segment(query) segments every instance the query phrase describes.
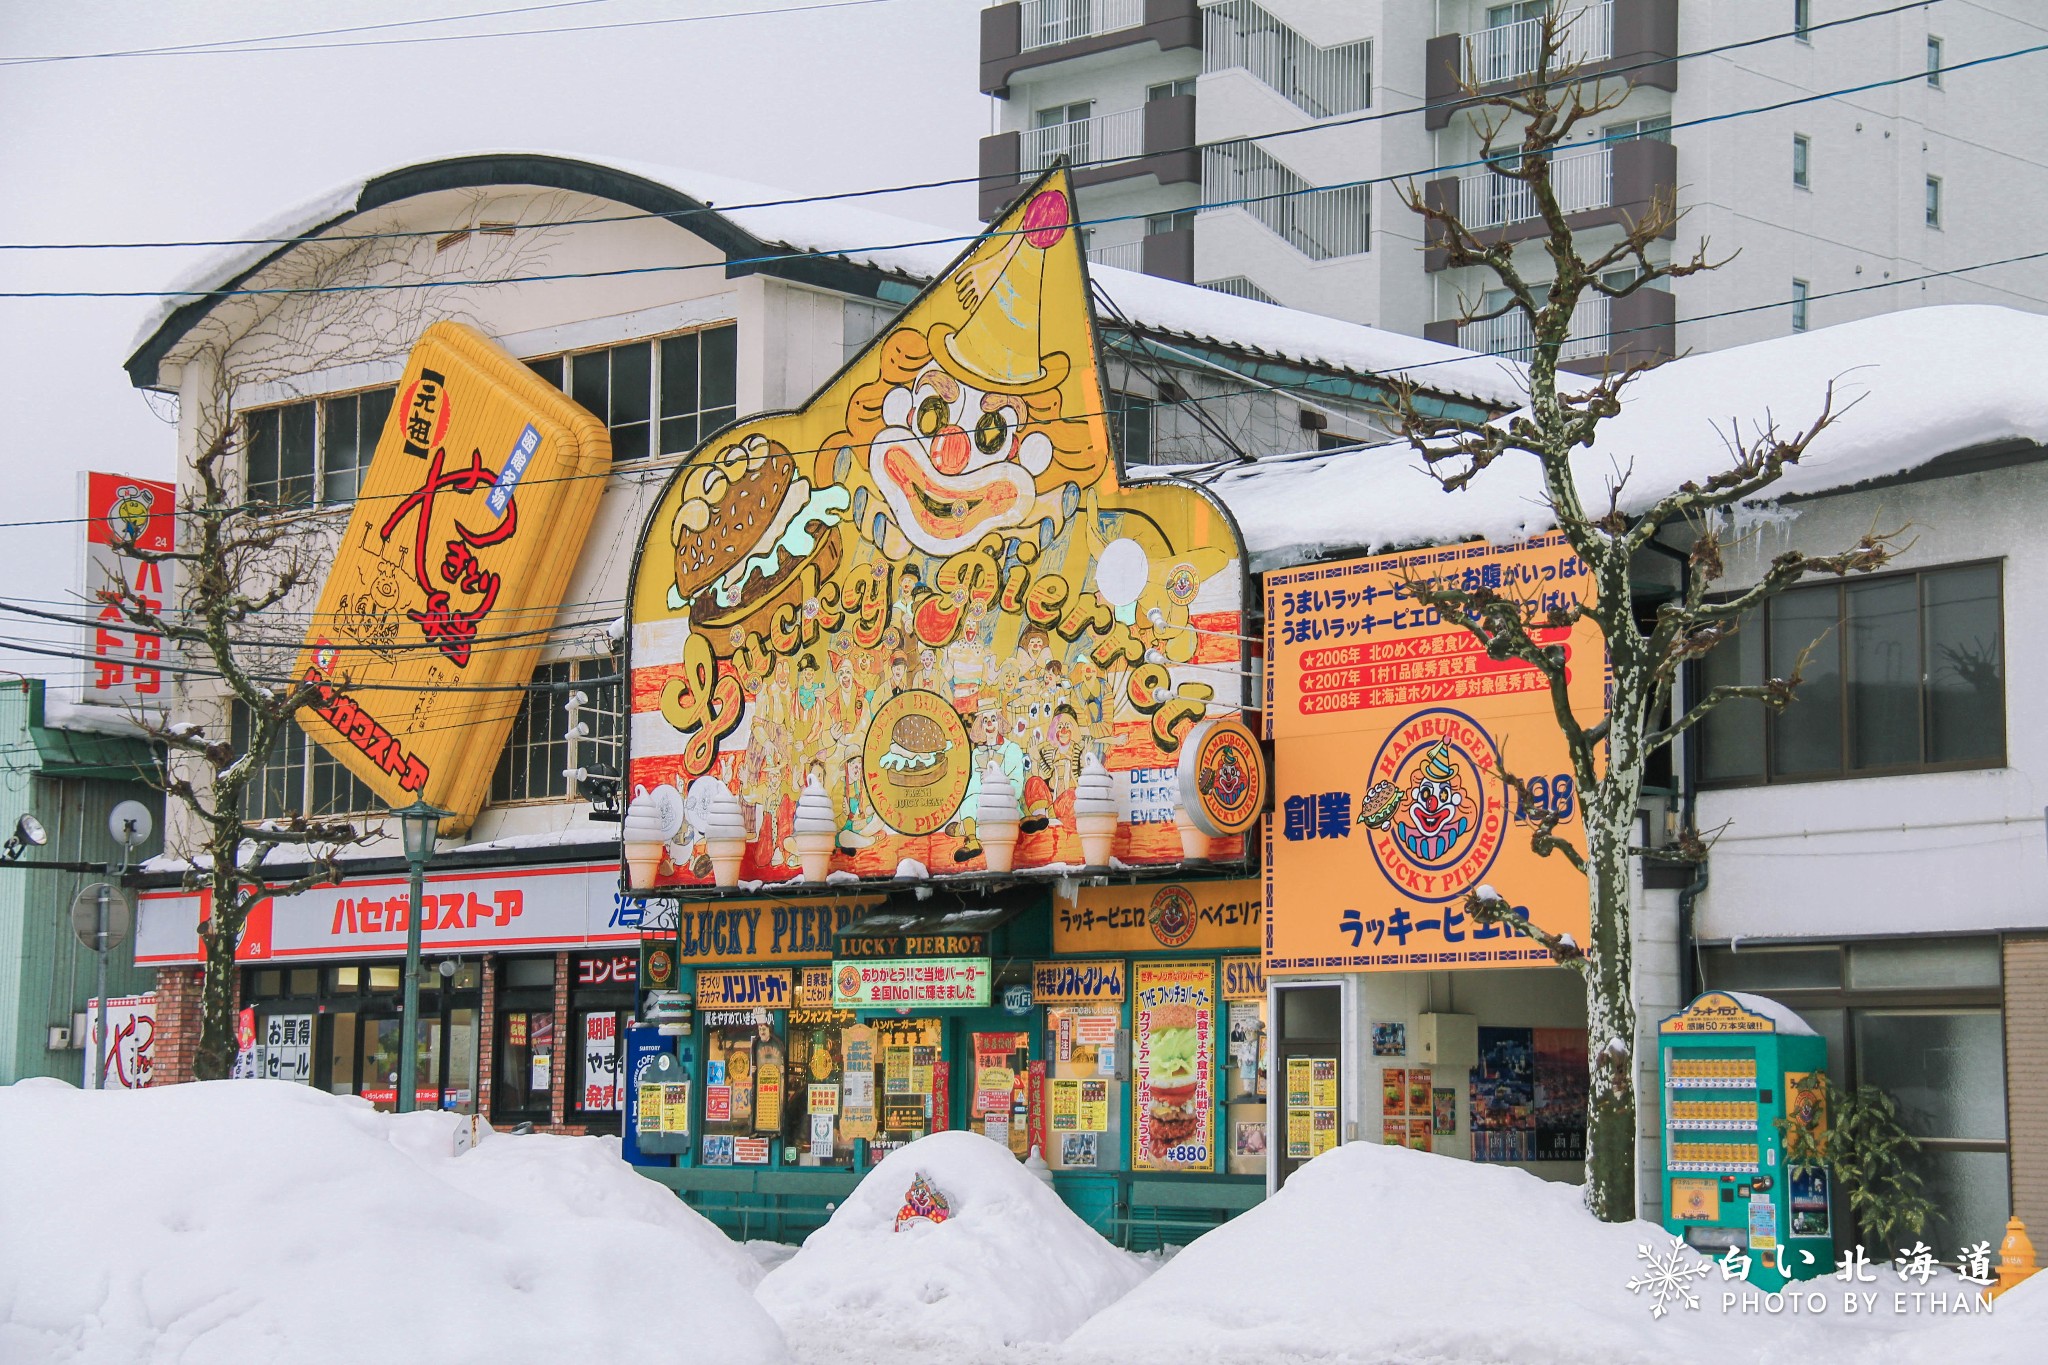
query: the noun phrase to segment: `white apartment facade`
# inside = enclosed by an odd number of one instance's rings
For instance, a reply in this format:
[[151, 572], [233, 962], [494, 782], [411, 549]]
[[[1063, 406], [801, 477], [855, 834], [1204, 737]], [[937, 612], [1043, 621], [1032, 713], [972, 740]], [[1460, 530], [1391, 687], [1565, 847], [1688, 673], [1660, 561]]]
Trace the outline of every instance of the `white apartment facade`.
[[[1547, 0], [1376, 3], [1371, 0], [1020, 0], [984, 10], [980, 88], [997, 97], [996, 128], [981, 142], [982, 213], [997, 212], [1022, 177], [1063, 153], [1081, 165], [1082, 210], [1098, 260], [1484, 351], [1515, 355], [1526, 343], [1512, 318], [1459, 327], [1464, 307], [1484, 301], [1482, 271], [1443, 269], [1397, 187], [1456, 199], [1467, 224], [1519, 241], [1535, 235], [1526, 196], [1487, 169], [1471, 115], [1456, 108], [1461, 75], [1501, 87], [1528, 75]], [[1588, 300], [1569, 361], [1596, 370], [1605, 357], [1708, 350], [1907, 307], [1956, 302], [2039, 309], [2048, 298], [2048, 261], [1963, 270], [2023, 253], [2008, 228], [2048, 204], [2048, 169], [2028, 133], [2046, 113], [2035, 56], [1944, 70], [2042, 42], [2048, 18], [2018, 0], [1928, 4], [1842, 24], [1880, 6], [1856, 0], [1780, 0], [1736, 6], [1665, 0], [1561, 0], [1573, 50], [1594, 70], [1635, 82], [1625, 101], [1586, 131], [1584, 150], [1558, 154], [1557, 179], [1592, 247], [1673, 189], [1685, 219], [1661, 252], [1687, 255], [1702, 237], [1727, 267], [1620, 301]], [[1738, 112], [1901, 77], [1897, 84], [1761, 112]], [[1531, 239], [1521, 253], [1541, 278], [1541, 248]]]

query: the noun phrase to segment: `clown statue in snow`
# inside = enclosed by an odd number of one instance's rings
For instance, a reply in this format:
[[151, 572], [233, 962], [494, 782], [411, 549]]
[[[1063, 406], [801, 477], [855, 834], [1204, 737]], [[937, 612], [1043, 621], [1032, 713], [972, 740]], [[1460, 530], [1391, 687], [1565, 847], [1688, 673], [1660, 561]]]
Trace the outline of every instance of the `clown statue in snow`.
[[[1008, 778], [1018, 809], [996, 818], [1018, 826], [1015, 868], [1082, 861], [1073, 803], [1089, 755], [1113, 773], [1121, 822], [1114, 856], [1132, 865], [1178, 861], [1171, 782], [1182, 736], [1203, 716], [1240, 709], [1244, 699], [1242, 554], [1229, 516], [1201, 490], [1165, 479], [1124, 486], [1110, 444], [1086, 278], [1064, 170], [1037, 183], [946, 272], [800, 410], [750, 419], [716, 434], [678, 467], [649, 518], [630, 593], [630, 790], [652, 810], [673, 808], [663, 788], [699, 796], [712, 782], [740, 808], [747, 847], [739, 877], [778, 882], [798, 876], [798, 842], [832, 832], [830, 872], [886, 880], [908, 859], [938, 873], [982, 870], [983, 778], [991, 762]], [[633, 889], [651, 892], [709, 881], [701, 862], [662, 854]], [[1243, 857], [1242, 841], [1228, 841], [1215, 860]]]

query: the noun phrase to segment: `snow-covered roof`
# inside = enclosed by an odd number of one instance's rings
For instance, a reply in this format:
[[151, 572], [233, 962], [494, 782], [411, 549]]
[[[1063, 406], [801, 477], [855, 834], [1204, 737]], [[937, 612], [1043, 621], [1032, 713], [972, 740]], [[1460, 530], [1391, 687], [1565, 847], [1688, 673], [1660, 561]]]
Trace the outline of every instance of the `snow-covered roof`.
[[[1575, 466], [1584, 488], [1599, 496], [1612, 478], [1628, 475], [1619, 504], [1625, 512], [1644, 510], [1661, 493], [1726, 466], [1731, 430], [1753, 441], [1761, 423], [1774, 419], [1786, 433], [1803, 429], [1820, 413], [1828, 382], [1835, 381], [1837, 419], [1770, 490], [1767, 501], [1837, 490], [1916, 469], [1943, 455], [2012, 438], [2048, 444], [2048, 385], [2040, 377], [2040, 358], [2048, 354], [2048, 316], [1985, 305], [1949, 305], [1902, 311], [1673, 361], [1643, 375], [1625, 392], [1622, 413], [1602, 424], [1597, 447], [1580, 452]], [[1242, 527], [1257, 570], [1391, 548], [1468, 539], [1514, 540], [1553, 529], [1532, 457], [1506, 457], [1460, 492], [1447, 494], [1405, 442], [1328, 453], [1273, 457], [1220, 472], [1211, 483]]]
[[[356, 180], [277, 216], [247, 235], [276, 243], [312, 234], [367, 209], [437, 187], [426, 173], [442, 167], [503, 168], [503, 183], [559, 183], [634, 203], [629, 177], [717, 210], [717, 217], [761, 246], [832, 255], [919, 283], [932, 279], [983, 229], [979, 224], [936, 225], [890, 214], [850, 199], [780, 202], [803, 197], [786, 190], [688, 170], [628, 161], [595, 162], [543, 153], [503, 151], [397, 168]], [[1366, 375], [1411, 377], [1422, 387], [1501, 409], [1522, 401], [1521, 368], [1510, 361], [1408, 336], [1111, 267], [1091, 266], [1091, 275], [1119, 310], [1139, 328], [1312, 366]], [[157, 301], [131, 343], [129, 367], [139, 385], [151, 382], [156, 361], [208, 305], [176, 296]], [[177, 296], [228, 287], [283, 249], [275, 244], [225, 247], [191, 266], [169, 287]], [[607, 175], [618, 182], [608, 191], [598, 186]]]

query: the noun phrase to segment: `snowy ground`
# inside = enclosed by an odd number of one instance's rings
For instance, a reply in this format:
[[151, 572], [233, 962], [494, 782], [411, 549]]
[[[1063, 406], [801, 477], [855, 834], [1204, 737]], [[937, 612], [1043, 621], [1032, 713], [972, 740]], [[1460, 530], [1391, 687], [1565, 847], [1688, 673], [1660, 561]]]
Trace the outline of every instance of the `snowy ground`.
[[[1323, 1365], [1623, 1365], [1690, 1362], [2032, 1365], [2048, 1332], [2048, 1274], [2013, 1292], [1988, 1317], [1892, 1311], [1898, 1293], [1955, 1296], [1967, 1288], [1944, 1273], [1923, 1288], [1879, 1267], [1863, 1312], [1844, 1315], [1845, 1284], [1829, 1278], [1801, 1286], [1825, 1311], [1725, 1312], [1719, 1271], [1686, 1281], [1700, 1302], [1654, 1318], [1648, 1297], [1627, 1288], [1671, 1239], [1652, 1225], [1601, 1226], [1582, 1213], [1574, 1191], [1518, 1173], [1395, 1148], [1349, 1144], [1307, 1166], [1281, 1195], [1170, 1257], [1137, 1257], [1106, 1244], [1001, 1149], [970, 1133], [940, 1134], [891, 1155], [802, 1248], [733, 1241], [618, 1160], [615, 1140], [496, 1135], [458, 1155], [449, 1115], [380, 1116], [361, 1103], [274, 1082], [240, 1082], [92, 1095], [51, 1080], [0, 1088], [0, 1362], [480, 1362], [635, 1361], [727, 1365], [918, 1365], [970, 1361], [1012, 1365]], [[950, 1203], [946, 1222], [893, 1228], [910, 1183], [921, 1173]]]

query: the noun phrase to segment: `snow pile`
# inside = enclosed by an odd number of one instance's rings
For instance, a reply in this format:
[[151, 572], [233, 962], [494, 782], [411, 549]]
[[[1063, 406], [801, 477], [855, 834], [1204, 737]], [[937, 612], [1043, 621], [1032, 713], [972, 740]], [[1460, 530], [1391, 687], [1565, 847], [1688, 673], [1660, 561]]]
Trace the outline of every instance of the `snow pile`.
[[[2048, 317], [1989, 305], [1950, 305], [1902, 311], [1674, 361], [1642, 375], [1625, 391], [1622, 413], [1601, 425], [1598, 446], [1578, 453], [1574, 469], [1591, 498], [1625, 471], [1621, 510], [1635, 513], [1683, 482], [1727, 468], [1731, 422], [1750, 443], [1764, 420], [1775, 417], [1782, 436], [1803, 431], [1820, 413], [1829, 382], [1836, 382], [1835, 421], [1769, 491], [1768, 499], [1833, 490], [1913, 469], [1947, 453], [2012, 438], [2048, 443], [2048, 391], [2037, 381], [2037, 357], [2048, 353]], [[1481, 537], [1498, 543], [1551, 530], [1534, 457], [1512, 454], [1482, 473], [1466, 491], [1448, 495], [1405, 442], [1305, 458], [1279, 457], [1226, 471], [1212, 485], [1239, 521], [1258, 570], [1330, 556]]]
[[[1114, 1248], [1065, 1206], [1047, 1185], [1030, 1175], [1007, 1149], [974, 1132], [951, 1131], [916, 1140], [886, 1157], [791, 1259], [769, 1273], [756, 1292], [760, 1301], [801, 1347], [806, 1338], [832, 1342], [839, 1351], [854, 1343], [888, 1346], [876, 1358], [893, 1359], [922, 1347], [940, 1351], [934, 1358], [973, 1359], [980, 1352], [1024, 1342], [1056, 1342], [1144, 1279], [1149, 1262]], [[944, 1196], [951, 1209], [946, 1222], [893, 1226], [907, 1192], [919, 1173]]]
[[[755, 1261], [671, 1195], [619, 1160], [615, 1139], [493, 1136], [457, 1157], [453, 1114], [379, 1115], [364, 1103], [281, 1082], [220, 1082], [127, 1092], [83, 1093], [59, 1081], [31, 1080], [0, 1090], [0, 1358], [9, 1361], [238, 1363], [267, 1360], [354, 1365], [366, 1358], [418, 1362], [624, 1359], [744, 1365], [788, 1360], [779, 1332], [747, 1293], [760, 1274]], [[654, 1285], [688, 1285], [692, 1304], [689, 1331], [650, 1330], [644, 1316]]]
[[[1905, 1315], [1843, 1316], [1841, 1283], [1827, 1278], [1801, 1288], [1827, 1295], [1828, 1310], [1817, 1316], [1722, 1312], [1722, 1294], [1749, 1286], [1725, 1282], [1718, 1268], [1687, 1283], [1702, 1303], [1696, 1312], [1678, 1304], [1659, 1321], [1627, 1284], [1650, 1269], [1637, 1247], [1666, 1252], [1673, 1238], [1652, 1223], [1602, 1224], [1585, 1214], [1577, 1187], [1550, 1183], [1513, 1168], [1473, 1164], [1400, 1148], [1352, 1142], [1301, 1168], [1276, 1197], [1198, 1239], [1137, 1289], [1083, 1326], [1069, 1341], [1076, 1352], [1131, 1360], [1334, 1358], [1363, 1361], [1540, 1362], [1544, 1365], [1869, 1360], [1885, 1347], [1927, 1350], [1935, 1331], [1948, 1358], [1975, 1361], [1971, 1343], [1989, 1338], [1984, 1320]], [[1880, 1291], [1887, 1311], [1894, 1290], [1919, 1288], [1883, 1268], [1865, 1291]], [[1926, 1287], [1953, 1295], [1963, 1286], [1944, 1272]]]

